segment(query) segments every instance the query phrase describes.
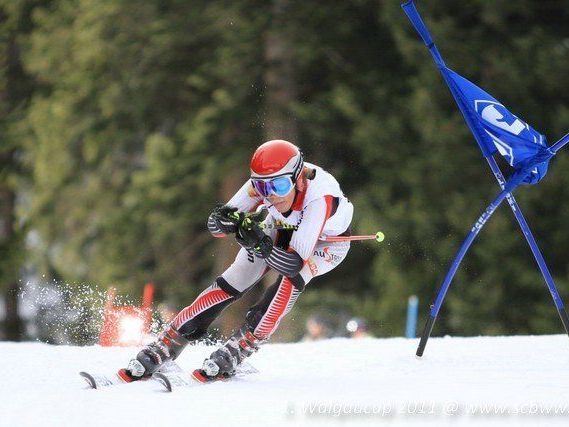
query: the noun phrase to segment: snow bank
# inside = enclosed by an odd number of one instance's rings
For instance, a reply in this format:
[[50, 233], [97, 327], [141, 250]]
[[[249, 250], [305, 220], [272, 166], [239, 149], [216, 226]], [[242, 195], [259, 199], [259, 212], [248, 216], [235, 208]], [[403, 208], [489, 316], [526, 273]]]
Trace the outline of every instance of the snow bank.
[[[417, 340], [398, 339], [335, 339], [311, 343], [267, 344], [249, 360], [261, 372], [233, 381], [180, 389], [171, 394], [160, 392], [160, 388], [151, 382], [120, 385], [104, 390], [90, 390], [78, 374], [80, 370], [111, 372], [124, 365], [137, 350], [133, 348], [115, 348], [54, 346], [38, 343], [0, 343], [0, 359], [6, 371], [0, 384], [0, 425], [85, 426], [217, 426], [370, 425], [447, 425], [568, 425], [569, 417], [569, 340], [566, 336], [519, 336], [515, 337], [432, 338], [422, 359], [414, 358]], [[190, 369], [200, 366], [213, 347], [195, 346], [187, 349], [178, 360], [183, 367]]]

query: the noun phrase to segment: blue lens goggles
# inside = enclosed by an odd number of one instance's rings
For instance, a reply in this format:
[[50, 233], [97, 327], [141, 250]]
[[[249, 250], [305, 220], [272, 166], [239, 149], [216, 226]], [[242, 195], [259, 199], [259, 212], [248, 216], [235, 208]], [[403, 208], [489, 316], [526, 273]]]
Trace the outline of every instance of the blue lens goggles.
[[275, 194], [276, 196], [283, 197], [287, 195], [293, 189], [294, 185], [290, 176], [286, 175], [269, 179], [251, 179], [253, 185], [255, 189], [261, 196], [266, 197], [270, 196], [271, 194]]

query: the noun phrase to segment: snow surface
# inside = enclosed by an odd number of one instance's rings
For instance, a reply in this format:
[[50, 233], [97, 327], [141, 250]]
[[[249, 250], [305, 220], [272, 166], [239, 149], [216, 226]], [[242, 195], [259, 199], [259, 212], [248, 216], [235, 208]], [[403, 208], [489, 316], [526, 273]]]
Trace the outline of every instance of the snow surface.
[[[253, 426], [418, 425], [569, 425], [569, 341], [567, 336], [519, 336], [515, 337], [431, 338], [422, 360], [414, 356], [418, 339], [336, 339], [307, 343], [265, 345], [249, 360], [261, 372], [230, 381], [179, 389], [172, 393], [165, 393], [152, 381], [114, 386], [103, 390], [89, 390], [78, 371], [111, 372], [124, 365], [137, 350], [133, 348], [118, 348], [55, 346], [39, 343], [0, 343], [0, 360], [6, 370], [0, 383], [0, 426], [180, 426]], [[177, 361], [181, 366], [190, 369], [200, 366], [213, 347], [199, 345], [188, 348]], [[481, 415], [480, 410], [492, 413]]]

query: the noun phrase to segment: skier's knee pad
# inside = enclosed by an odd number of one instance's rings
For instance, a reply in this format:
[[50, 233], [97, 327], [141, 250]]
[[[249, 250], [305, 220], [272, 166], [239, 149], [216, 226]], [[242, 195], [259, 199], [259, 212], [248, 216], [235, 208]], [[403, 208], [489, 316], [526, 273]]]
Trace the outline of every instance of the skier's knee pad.
[[180, 326], [179, 331], [185, 338], [192, 341], [202, 338], [207, 332], [209, 326], [217, 317], [223, 309], [242, 296], [242, 292], [240, 292], [234, 288], [220, 276], [215, 280], [215, 284], [231, 297], [218, 302], [213, 301], [210, 306], [205, 309], [186, 321]]
[[236, 299], [240, 298], [243, 294], [244, 292], [240, 291], [229, 284], [222, 276], [218, 276], [215, 280], [215, 282], [220, 289], [221, 289]]

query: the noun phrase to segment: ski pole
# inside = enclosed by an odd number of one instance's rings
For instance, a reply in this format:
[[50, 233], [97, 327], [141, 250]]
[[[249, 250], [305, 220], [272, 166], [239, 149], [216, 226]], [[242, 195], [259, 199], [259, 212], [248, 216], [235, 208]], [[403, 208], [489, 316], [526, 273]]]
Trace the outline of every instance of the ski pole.
[[368, 235], [344, 236], [328, 236], [320, 240], [331, 242], [357, 241], [371, 240], [375, 240], [378, 242], [382, 242], [385, 237], [384, 233], [379, 230], [376, 234]]
[[[234, 212], [229, 215], [238, 225], [248, 230], [255, 222], [261, 229], [291, 230], [295, 231], [298, 227], [294, 225], [282, 224], [277, 224], [260, 222], [259, 219], [264, 217], [259, 215], [259, 213], [240, 213]], [[328, 236], [320, 240], [330, 242], [361, 241], [370, 240], [375, 240], [378, 242], [382, 242], [385, 238], [384, 232], [379, 231], [374, 234], [368, 235], [344, 236]]]
[[[385, 238], [384, 232], [378, 231], [377, 233], [369, 235], [342, 236], [327, 236], [318, 240], [329, 242], [341, 242], [356, 241], [375, 240], [378, 242], [382, 242]], [[299, 227], [290, 225], [279, 225], [263, 223], [258, 223], [259, 227], [263, 229], [291, 230], [295, 231]], [[251, 223], [248, 218], [244, 222], [247, 226]]]

